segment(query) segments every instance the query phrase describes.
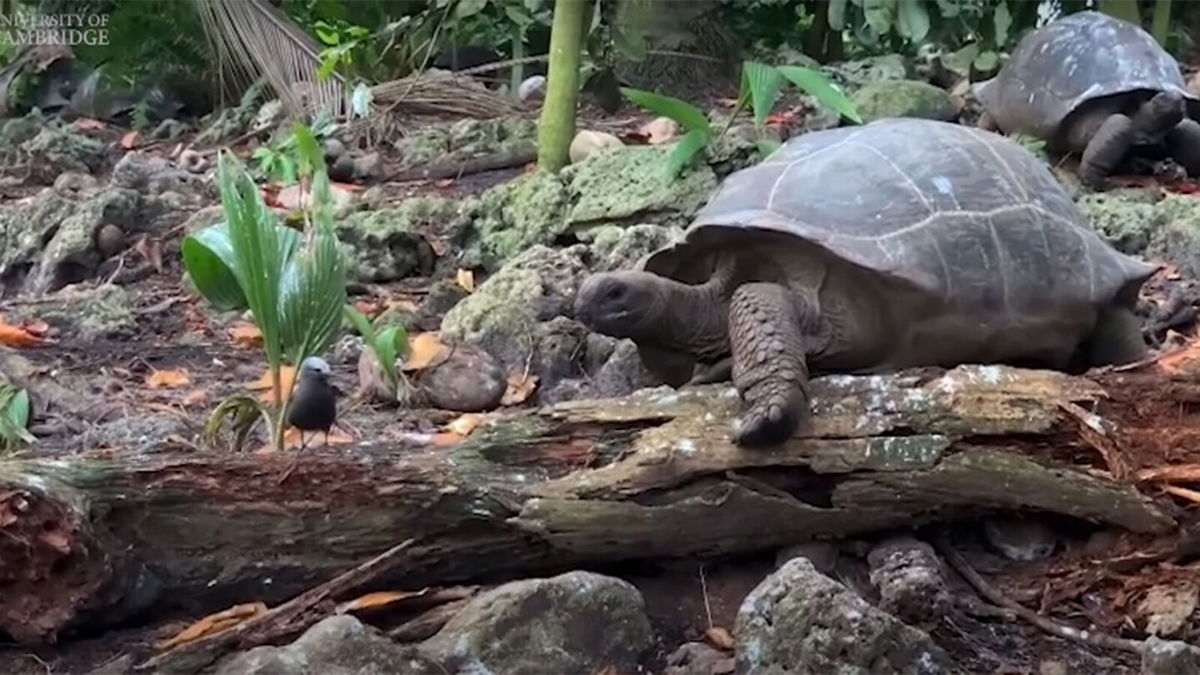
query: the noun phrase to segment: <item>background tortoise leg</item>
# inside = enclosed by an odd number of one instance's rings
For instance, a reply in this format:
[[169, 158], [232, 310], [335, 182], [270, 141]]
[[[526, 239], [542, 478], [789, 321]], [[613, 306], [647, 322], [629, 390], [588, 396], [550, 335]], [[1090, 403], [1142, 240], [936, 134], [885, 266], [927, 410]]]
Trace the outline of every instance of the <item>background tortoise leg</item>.
[[815, 325], [818, 317], [812, 308], [798, 305], [793, 296], [780, 285], [766, 283], [753, 283], [740, 286], [734, 293], [730, 303], [729, 328], [733, 359], [732, 379], [746, 408], [731, 439], [741, 447], [761, 447], [778, 444], [791, 437], [809, 413], [807, 387], [808, 373], [803, 332], [805, 326]]
[[639, 355], [644, 365], [649, 372], [661, 381], [674, 388], [678, 388], [687, 383], [693, 372], [696, 363], [690, 356], [663, 348], [647, 344], [637, 344]]
[[1171, 130], [1168, 136], [1168, 142], [1172, 156], [1187, 172], [1190, 177], [1200, 176], [1200, 122], [1189, 118], [1183, 120]]
[[1146, 357], [1149, 351], [1142, 334], [1141, 322], [1133, 312], [1124, 307], [1110, 306], [1101, 310], [1095, 327], [1086, 347], [1086, 356], [1089, 366], [1119, 365], [1134, 362]]
[[1130, 118], [1121, 114], [1115, 114], [1108, 117], [1101, 125], [1088, 143], [1082, 155], [1080, 166], [1080, 179], [1084, 185], [1094, 190], [1102, 190], [1105, 185], [1105, 179], [1117, 165], [1132, 145], [1135, 138], [1134, 125]]
[[1000, 133], [999, 127], [992, 116], [986, 111], [982, 111], [976, 123], [976, 128], [995, 133]]

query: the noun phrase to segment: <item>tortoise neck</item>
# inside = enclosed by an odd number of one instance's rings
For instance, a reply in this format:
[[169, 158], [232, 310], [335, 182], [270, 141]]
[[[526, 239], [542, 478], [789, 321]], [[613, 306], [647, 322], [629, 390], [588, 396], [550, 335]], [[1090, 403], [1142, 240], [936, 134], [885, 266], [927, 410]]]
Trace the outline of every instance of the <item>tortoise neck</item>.
[[713, 361], [729, 353], [728, 326], [728, 301], [734, 289], [734, 276], [732, 266], [723, 263], [706, 283], [698, 285], [691, 285], [664, 278], [664, 305], [660, 333], [654, 337], [665, 348], [690, 355], [704, 361]]

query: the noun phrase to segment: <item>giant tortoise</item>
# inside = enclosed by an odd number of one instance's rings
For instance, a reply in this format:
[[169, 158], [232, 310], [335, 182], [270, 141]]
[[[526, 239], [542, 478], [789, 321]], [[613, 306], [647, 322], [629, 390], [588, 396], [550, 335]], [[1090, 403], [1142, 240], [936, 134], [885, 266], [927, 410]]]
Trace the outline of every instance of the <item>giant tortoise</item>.
[[764, 163], [730, 174], [679, 240], [648, 255], [633, 269], [594, 274], [583, 282], [575, 302], [576, 317], [595, 332], [635, 341], [645, 366], [673, 386], [732, 378], [745, 408], [732, 440], [746, 448], [777, 444], [791, 437], [810, 414], [807, 391], [810, 372], [870, 373], [914, 367], [988, 362], [1066, 370], [1133, 361], [1148, 353], [1134, 309], [1140, 287], [1156, 267], [1116, 251], [1097, 235], [1045, 164], [1015, 142], [994, 133], [940, 121], [890, 117], [867, 125], [814, 132], [791, 139]]
[[983, 128], [1027, 135], [1047, 141], [1047, 149], [1056, 154], [1080, 154], [1080, 180], [1091, 189], [1102, 189], [1106, 178], [1135, 148], [1164, 150], [1192, 175], [1200, 174], [1200, 124], [1193, 118], [1200, 116], [1200, 100], [1188, 91], [1177, 61], [1140, 27], [1097, 11], [1083, 11], [1063, 17], [1025, 35], [995, 78], [976, 84], [973, 90], [986, 112], [979, 123]]

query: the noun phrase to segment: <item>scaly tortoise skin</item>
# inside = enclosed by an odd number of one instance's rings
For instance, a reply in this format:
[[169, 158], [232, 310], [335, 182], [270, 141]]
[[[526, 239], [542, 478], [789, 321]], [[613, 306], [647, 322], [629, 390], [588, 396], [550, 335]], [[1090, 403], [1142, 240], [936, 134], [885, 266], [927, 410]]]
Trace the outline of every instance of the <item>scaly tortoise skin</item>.
[[995, 78], [974, 85], [974, 93], [986, 112], [979, 124], [982, 128], [1043, 139], [1053, 154], [1080, 154], [1080, 179], [1085, 185], [1096, 190], [1103, 189], [1107, 175], [1139, 149], [1154, 148], [1167, 151], [1190, 175], [1200, 174], [1200, 124], [1193, 118], [1200, 117], [1200, 100], [1188, 91], [1178, 64], [1146, 31], [1130, 23], [1099, 12], [1083, 11], [1061, 18], [1025, 35]]
[[672, 386], [732, 378], [745, 407], [732, 440], [744, 447], [772, 446], [793, 436], [810, 414], [807, 389], [810, 372], [870, 373], [925, 366], [996, 363], [1067, 370], [1140, 359], [1147, 351], [1134, 310], [1139, 288], [1156, 268], [1110, 248], [1096, 233], [1044, 163], [1011, 140], [989, 132], [937, 121], [904, 118], [810, 133], [792, 139], [764, 162], [729, 176], [679, 240], [645, 257], [634, 269], [595, 274], [585, 280], [576, 299], [575, 317], [596, 332], [635, 341], [646, 367]]

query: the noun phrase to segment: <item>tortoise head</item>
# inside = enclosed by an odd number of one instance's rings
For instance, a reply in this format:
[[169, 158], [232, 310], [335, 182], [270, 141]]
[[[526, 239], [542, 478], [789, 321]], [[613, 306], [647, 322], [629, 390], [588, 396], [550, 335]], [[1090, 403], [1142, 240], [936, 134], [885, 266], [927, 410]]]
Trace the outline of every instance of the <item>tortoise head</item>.
[[574, 310], [575, 318], [593, 331], [616, 338], [630, 338], [637, 342], [648, 340], [652, 341], [665, 319], [667, 290], [661, 277], [647, 272], [626, 270], [593, 274], [584, 281], [576, 297]]
[[1173, 91], [1164, 91], [1158, 93], [1145, 102], [1134, 118], [1135, 124], [1142, 132], [1148, 134], [1163, 133], [1179, 124], [1186, 115], [1186, 102], [1182, 95]]

